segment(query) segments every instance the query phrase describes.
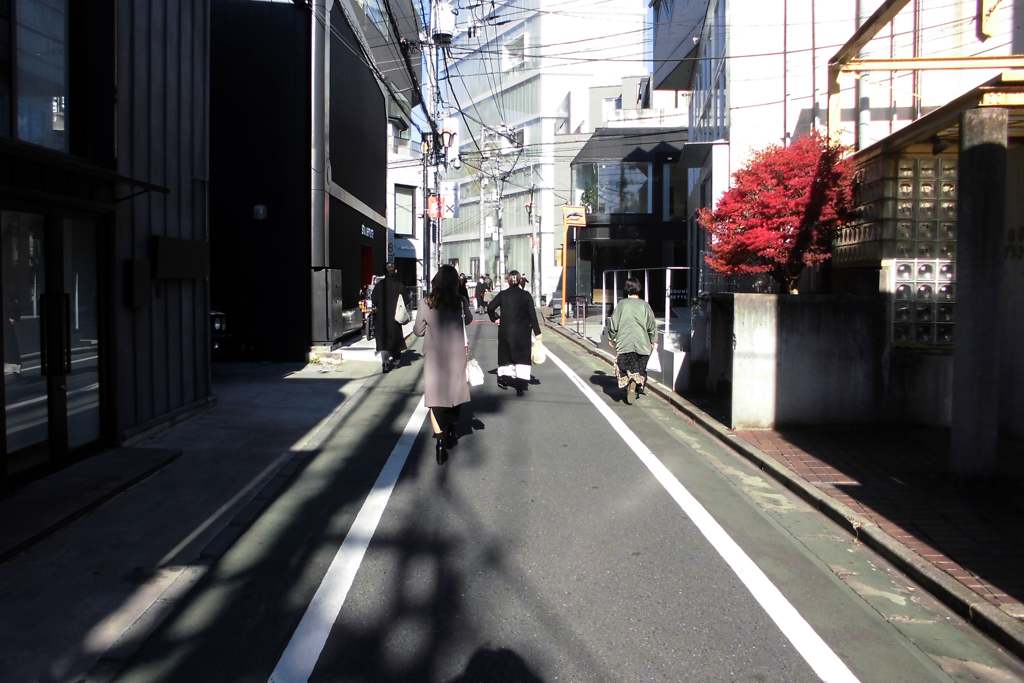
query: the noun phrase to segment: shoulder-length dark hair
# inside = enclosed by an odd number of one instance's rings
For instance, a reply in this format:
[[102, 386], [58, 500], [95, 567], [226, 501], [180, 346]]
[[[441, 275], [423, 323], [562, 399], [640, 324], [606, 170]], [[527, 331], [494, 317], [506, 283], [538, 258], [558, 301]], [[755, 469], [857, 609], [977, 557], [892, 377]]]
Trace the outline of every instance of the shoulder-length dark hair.
[[430, 293], [425, 298], [427, 305], [432, 309], [462, 312], [462, 303], [459, 291], [460, 278], [458, 273], [452, 265], [441, 265], [432, 280]]
[[636, 295], [640, 295], [643, 290], [640, 281], [636, 278], [630, 277], [625, 282], [624, 289], [626, 296]]

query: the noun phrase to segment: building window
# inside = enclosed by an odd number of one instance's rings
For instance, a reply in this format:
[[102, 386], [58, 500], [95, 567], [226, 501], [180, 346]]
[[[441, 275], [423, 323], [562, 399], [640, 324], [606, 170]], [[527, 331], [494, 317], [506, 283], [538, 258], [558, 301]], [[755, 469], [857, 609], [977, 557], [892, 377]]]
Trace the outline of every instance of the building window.
[[525, 34], [513, 39], [504, 45], [502, 52], [503, 62], [503, 68], [506, 70], [511, 70], [524, 64], [525, 60], [525, 51], [526, 37]]
[[605, 163], [579, 164], [573, 167], [574, 187], [576, 194], [589, 211], [595, 213], [624, 214], [652, 214], [652, 199], [651, 164], [640, 162]]
[[613, 98], [604, 98], [602, 102], [602, 118], [605, 123], [618, 120], [618, 114], [622, 108], [622, 98], [620, 96]]
[[416, 188], [414, 187], [397, 185], [395, 187], [395, 223], [394, 221], [395, 234], [399, 236], [412, 237], [415, 235], [415, 198]]
[[68, 151], [65, 121], [68, 94], [67, 71], [67, 0], [16, 0], [16, 36], [17, 110], [17, 135], [21, 140], [63, 152]]

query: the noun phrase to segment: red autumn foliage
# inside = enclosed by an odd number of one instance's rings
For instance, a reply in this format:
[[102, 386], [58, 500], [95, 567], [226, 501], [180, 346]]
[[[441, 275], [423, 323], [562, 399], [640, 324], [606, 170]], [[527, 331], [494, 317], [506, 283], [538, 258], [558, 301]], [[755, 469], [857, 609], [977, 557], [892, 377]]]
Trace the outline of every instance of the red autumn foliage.
[[828, 260], [830, 246], [839, 229], [852, 218], [853, 165], [845, 147], [831, 144], [818, 133], [796, 139], [789, 147], [772, 145], [755, 153], [746, 166], [733, 175], [733, 185], [720, 200], [715, 210], [701, 209], [697, 221], [712, 235], [710, 252], [704, 259], [713, 270], [724, 275], [745, 275], [765, 273], [777, 281], [785, 292], [793, 292], [803, 267]]

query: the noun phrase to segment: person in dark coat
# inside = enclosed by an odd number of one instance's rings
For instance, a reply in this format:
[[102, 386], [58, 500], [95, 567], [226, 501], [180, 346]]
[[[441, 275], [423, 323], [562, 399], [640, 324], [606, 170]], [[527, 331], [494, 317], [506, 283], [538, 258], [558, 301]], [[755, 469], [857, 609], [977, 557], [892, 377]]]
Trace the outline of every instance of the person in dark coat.
[[488, 305], [487, 309], [491, 322], [499, 322], [498, 345], [498, 387], [505, 390], [513, 380], [516, 384], [517, 397], [523, 395], [531, 377], [531, 330], [539, 341], [541, 333], [532, 296], [520, 287], [521, 274], [514, 270], [509, 273], [507, 280], [509, 288], [498, 293]]
[[376, 350], [381, 354], [382, 370], [386, 373], [400, 365], [401, 352], [407, 348], [402, 326], [394, 319], [399, 296], [403, 300], [408, 311], [410, 302], [407, 288], [397, 279], [395, 265], [389, 262], [385, 266], [385, 277], [375, 285], [371, 296], [375, 311], [375, 324]]
[[439, 466], [448, 460], [448, 449], [458, 444], [457, 425], [462, 405], [470, 400], [469, 386], [466, 375], [466, 336], [464, 326], [473, 323], [473, 314], [468, 300], [458, 294], [458, 274], [451, 265], [442, 265], [432, 281], [430, 294], [423, 300], [426, 305], [418, 308], [414, 331], [417, 336], [424, 337], [424, 353], [425, 405], [430, 408], [431, 423], [436, 441], [436, 458]]
[[487, 290], [486, 282], [483, 276], [480, 276], [475, 287], [475, 296], [477, 312], [483, 312], [485, 309], [485, 294]]

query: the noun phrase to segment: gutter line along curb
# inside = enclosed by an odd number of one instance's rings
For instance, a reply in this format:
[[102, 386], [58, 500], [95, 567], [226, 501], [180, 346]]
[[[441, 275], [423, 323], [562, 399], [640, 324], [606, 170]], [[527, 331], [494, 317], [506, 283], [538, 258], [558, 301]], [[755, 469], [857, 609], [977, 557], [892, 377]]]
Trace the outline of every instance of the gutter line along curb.
[[[876, 524], [829, 495], [748, 443], [708, 414], [656, 380], [649, 380], [647, 387], [739, 454], [751, 461], [787, 488], [794, 492], [919, 583], [934, 596], [972, 624], [981, 629], [1018, 657], [1024, 657], [1024, 623], [1001, 610], [882, 530]], [[544, 320], [546, 326], [592, 355], [610, 364], [615, 363], [612, 355], [589, 344], [560, 327]]]

